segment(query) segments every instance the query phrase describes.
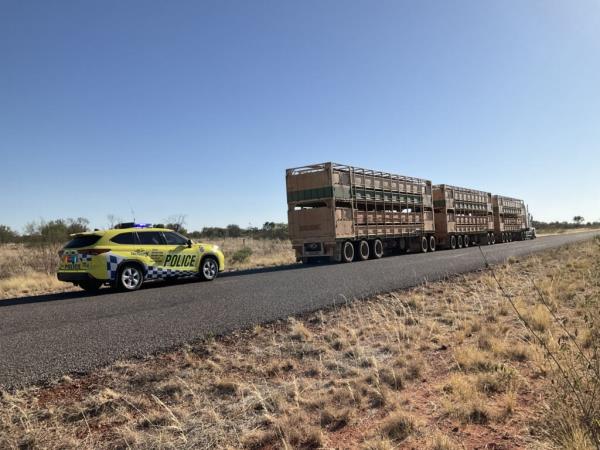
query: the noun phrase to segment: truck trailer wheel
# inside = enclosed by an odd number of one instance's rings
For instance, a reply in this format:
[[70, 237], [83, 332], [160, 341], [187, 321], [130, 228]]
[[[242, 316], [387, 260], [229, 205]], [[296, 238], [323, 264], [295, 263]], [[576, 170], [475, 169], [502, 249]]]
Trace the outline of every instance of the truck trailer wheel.
[[487, 233], [487, 245], [492, 245], [493, 241], [492, 243], [492, 233]]
[[490, 236], [491, 234], [491, 243], [493, 246], [496, 242], [496, 237], [495, 233], [491, 233]]
[[468, 235], [464, 235], [463, 242], [463, 244], [465, 248], [469, 247], [470, 243], [470, 236]]
[[379, 239], [375, 239], [372, 243], [371, 253], [373, 258], [375, 259], [379, 259], [383, 257], [384, 250], [382, 241]]
[[405, 253], [407, 250], [407, 243], [405, 238], [399, 238], [398, 241], [398, 248], [400, 252]]
[[370, 251], [368, 242], [365, 240], [363, 240], [358, 243], [358, 256], [361, 261], [363, 261], [369, 259]]
[[426, 253], [428, 250], [428, 241], [427, 237], [423, 236], [422, 236], [420, 240], [420, 250], [422, 253]]
[[353, 244], [350, 241], [346, 241], [343, 246], [342, 251], [342, 262], [348, 263], [353, 261], [355, 253]]
[[430, 236], [429, 239], [429, 249], [431, 252], [435, 252], [436, 248], [436, 240], [435, 236]]
[[449, 248], [452, 249], [456, 249], [457, 244], [456, 240], [456, 236], [455, 235], [451, 235], [449, 241]]
[[462, 248], [463, 246], [463, 236], [461, 235], [460, 234], [457, 238], [457, 246], [458, 248]]

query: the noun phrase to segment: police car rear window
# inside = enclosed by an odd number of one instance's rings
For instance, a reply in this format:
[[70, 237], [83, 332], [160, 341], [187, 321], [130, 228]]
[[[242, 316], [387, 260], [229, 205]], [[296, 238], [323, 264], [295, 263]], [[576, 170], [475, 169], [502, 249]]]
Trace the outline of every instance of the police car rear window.
[[85, 235], [83, 236], [78, 236], [73, 239], [65, 245], [65, 248], [77, 248], [89, 246], [93, 245], [102, 237], [98, 235]]
[[135, 233], [129, 232], [127, 233], [122, 233], [115, 236], [110, 240], [113, 242], [119, 244], [131, 245], [135, 245], [137, 242]]

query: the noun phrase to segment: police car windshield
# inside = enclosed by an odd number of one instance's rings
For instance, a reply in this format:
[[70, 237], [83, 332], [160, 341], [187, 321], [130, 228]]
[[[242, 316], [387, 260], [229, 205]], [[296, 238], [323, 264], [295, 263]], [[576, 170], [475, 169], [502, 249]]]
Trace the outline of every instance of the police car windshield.
[[83, 235], [81, 236], [77, 236], [66, 244], [64, 248], [77, 248], [89, 246], [93, 245], [102, 237], [98, 235]]

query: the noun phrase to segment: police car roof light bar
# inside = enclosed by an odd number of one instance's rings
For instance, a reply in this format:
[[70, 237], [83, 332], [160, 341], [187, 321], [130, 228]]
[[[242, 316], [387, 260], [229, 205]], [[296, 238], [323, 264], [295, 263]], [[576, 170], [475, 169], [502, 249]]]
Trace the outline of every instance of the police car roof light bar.
[[134, 228], [147, 228], [152, 227], [152, 224], [146, 223], [124, 222], [126, 223], [120, 223], [115, 226], [115, 229]]

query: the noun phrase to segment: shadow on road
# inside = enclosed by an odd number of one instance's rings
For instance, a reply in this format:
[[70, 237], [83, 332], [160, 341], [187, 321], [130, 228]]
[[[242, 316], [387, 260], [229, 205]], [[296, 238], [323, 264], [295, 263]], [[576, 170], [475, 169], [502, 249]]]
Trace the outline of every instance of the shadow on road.
[[[108, 287], [104, 287], [97, 292], [92, 293], [83, 291], [66, 292], [11, 298], [0, 300], [0, 308], [5, 307], [35, 303], [41, 303], [81, 298], [83, 299], [118, 293], [120, 292]], [[327, 265], [331, 263], [320, 263], [311, 265], [295, 264], [290, 264], [286, 265], [242, 270], [228, 271], [221, 273], [215, 282], [218, 283], [218, 280], [247, 275], [293, 270], [304, 269], [321, 265]], [[151, 289], [156, 289], [168, 286], [175, 286], [202, 282], [196, 278], [184, 278], [173, 280], [161, 280], [148, 282], [142, 286], [141, 291]]]
[[40, 303], [78, 298], [94, 297], [100, 295], [111, 292], [110, 290], [102, 290], [97, 293], [89, 293], [84, 291], [66, 292], [51, 294], [45, 294], [39, 295], [5, 299], [0, 301], [0, 308], [4, 307], [34, 303]]

